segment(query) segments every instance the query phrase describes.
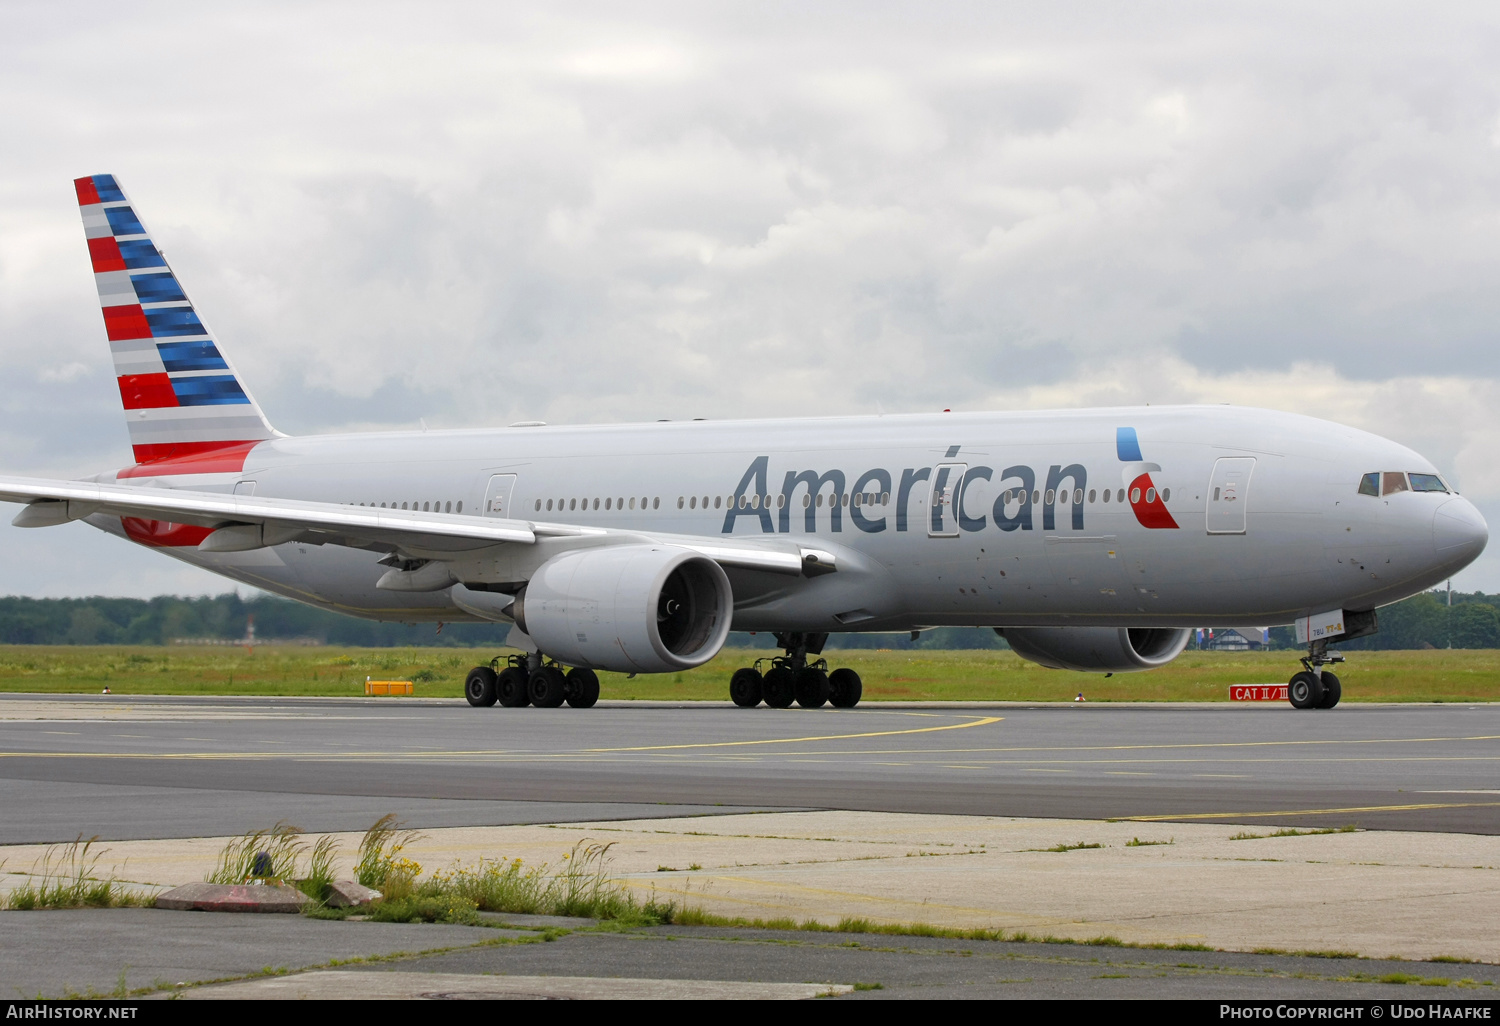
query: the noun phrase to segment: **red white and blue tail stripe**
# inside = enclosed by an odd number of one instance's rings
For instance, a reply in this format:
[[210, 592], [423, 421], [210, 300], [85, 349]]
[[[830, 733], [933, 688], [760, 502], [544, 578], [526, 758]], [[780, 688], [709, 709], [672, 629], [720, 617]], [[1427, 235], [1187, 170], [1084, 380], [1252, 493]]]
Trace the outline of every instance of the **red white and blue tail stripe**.
[[246, 454], [258, 441], [277, 436], [188, 298], [113, 175], [95, 175], [74, 181], [137, 466], [121, 473], [126, 476], [240, 471]]

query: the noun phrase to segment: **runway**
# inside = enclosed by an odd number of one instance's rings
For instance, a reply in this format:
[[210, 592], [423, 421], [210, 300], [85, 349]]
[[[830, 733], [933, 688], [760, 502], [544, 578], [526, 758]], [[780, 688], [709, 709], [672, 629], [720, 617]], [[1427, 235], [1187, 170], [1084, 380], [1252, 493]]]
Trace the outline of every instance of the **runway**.
[[854, 710], [740, 710], [724, 704], [617, 703], [586, 710], [474, 709], [459, 701], [392, 699], [293, 699], [0, 695], [0, 792], [6, 797], [0, 844], [70, 840], [80, 833], [114, 839], [230, 834], [288, 819], [309, 830], [357, 830], [388, 810], [421, 827], [655, 817], [766, 809], [828, 809], [1066, 818], [1326, 826], [1500, 834], [1500, 705], [1347, 705], [1328, 712], [1298, 712], [1287, 707], [1147, 705], [987, 706], [873, 704]]

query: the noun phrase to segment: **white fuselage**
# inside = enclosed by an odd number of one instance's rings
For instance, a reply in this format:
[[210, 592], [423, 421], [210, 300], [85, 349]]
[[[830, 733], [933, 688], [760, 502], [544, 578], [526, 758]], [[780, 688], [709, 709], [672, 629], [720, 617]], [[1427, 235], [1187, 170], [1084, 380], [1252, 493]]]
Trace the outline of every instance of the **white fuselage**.
[[[1226, 405], [1091, 410], [498, 429], [274, 438], [254, 445], [241, 472], [122, 478], [121, 483], [368, 506], [420, 509], [669, 535], [721, 538], [796, 537], [836, 556], [838, 572], [802, 577], [726, 567], [734, 590], [734, 629], [820, 631], [904, 630], [932, 626], [1241, 626], [1286, 623], [1320, 609], [1371, 609], [1433, 586], [1476, 557], [1488, 539], [1484, 522], [1467, 500], [1445, 491], [1360, 494], [1361, 476], [1371, 473], [1437, 473], [1428, 461], [1403, 446], [1364, 432], [1302, 416]], [[407, 592], [378, 589], [382, 553], [299, 541], [242, 552], [211, 553], [186, 544], [162, 545], [165, 552], [239, 581], [355, 615], [393, 620], [468, 620], [449, 589]], [[455, 579], [473, 585], [522, 581], [549, 552], [542, 541], [519, 561], [487, 554], [453, 562]], [[90, 522], [123, 534], [119, 518], [97, 515]]]

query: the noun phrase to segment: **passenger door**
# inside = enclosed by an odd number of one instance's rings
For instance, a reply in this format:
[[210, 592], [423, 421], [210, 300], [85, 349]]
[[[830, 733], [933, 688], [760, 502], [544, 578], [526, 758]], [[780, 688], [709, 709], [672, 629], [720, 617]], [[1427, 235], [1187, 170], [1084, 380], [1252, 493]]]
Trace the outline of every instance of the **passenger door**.
[[957, 504], [967, 467], [967, 463], [943, 463], [934, 468], [928, 506], [929, 537], [956, 537], [959, 533], [958, 510]]
[[1206, 507], [1206, 528], [1208, 534], [1245, 534], [1247, 529], [1246, 515], [1249, 486], [1256, 462], [1254, 457], [1226, 457], [1216, 460], [1209, 483]]
[[485, 498], [482, 515], [486, 517], [509, 518], [516, 516], [512, 509], [512, 498], [517, 475], [511, 474], [503, 474], [490, 476]]

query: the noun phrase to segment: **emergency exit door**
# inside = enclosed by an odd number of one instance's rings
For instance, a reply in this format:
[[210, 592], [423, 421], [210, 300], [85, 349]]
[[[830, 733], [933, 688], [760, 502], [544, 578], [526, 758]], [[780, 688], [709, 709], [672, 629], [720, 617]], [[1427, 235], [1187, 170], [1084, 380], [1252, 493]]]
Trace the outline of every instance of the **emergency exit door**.
[[1246, 516], [1249, 487], [1256, 461], [1254, 457], [1227, 457], [1216, 460], [1210, 479], [1206, 504], [1206, 525], [1208, 534], [1246, 534]]
[[960, 499], [962, 484], [967, 468], [966, 463], [944, 463], [934, 468], [929, 496], [928, 515], [929, 537], [956, 537], [959, 533], [958, 508], [957, 504]]
[[512, 497], [517, 478], [515, 474], [492, 475], [487, 487], [483, 510], [484, 517], [509, 518], [515, 515], [512, 510]]

